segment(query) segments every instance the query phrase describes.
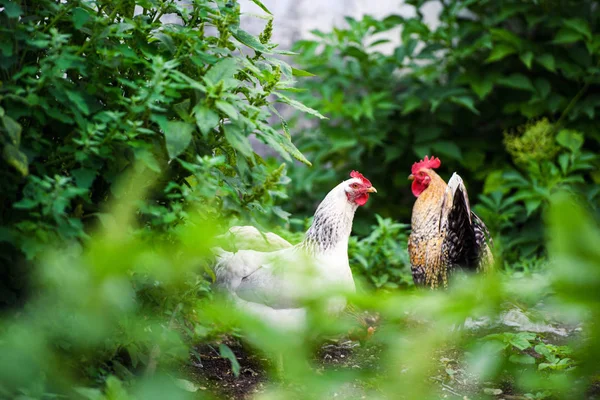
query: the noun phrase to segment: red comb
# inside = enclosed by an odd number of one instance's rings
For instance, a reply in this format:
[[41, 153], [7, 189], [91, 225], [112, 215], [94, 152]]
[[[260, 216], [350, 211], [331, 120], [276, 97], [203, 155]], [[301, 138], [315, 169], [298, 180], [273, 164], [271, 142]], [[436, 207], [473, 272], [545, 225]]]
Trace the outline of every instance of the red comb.
[[368, 186], [372, 186], [371, 182], [360, 173], [361, 172], [356, 171], [352, 171], [350, 174], [351, 177], [360, 179], [363, 183], [364, 184]]
[[439, 158], [433, 156], [429, 159], [426, 155], [425, 158], [419, 162], [415, 162], [412, 167], [412, 174], [417, 174], [419, 170], [424, 168], [433, 169], [439, 168], [441, 164], [441, 162]]

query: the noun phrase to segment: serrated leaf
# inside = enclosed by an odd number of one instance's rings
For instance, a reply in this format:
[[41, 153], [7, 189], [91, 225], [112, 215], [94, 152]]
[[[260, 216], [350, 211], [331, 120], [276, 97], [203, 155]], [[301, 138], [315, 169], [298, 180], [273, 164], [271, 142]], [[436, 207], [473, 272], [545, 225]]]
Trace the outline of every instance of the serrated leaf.
[[553, 55], [548, 53], [546, 53], [536, 57], [536, 61], [549, 71], [554, 72], [556, 71], [555, 66], [555, 60]]
[[90, 17], [89, 13], [85, 9], [80, 7], [77, 7], [73, 9], [72, 16], [73, 25], [76, 30], [78, 30], [83, 27]]
[[28, 160], [27, 156], [23, 153], [15, 146], [9, 143], [6, 143], [3, 150], [3, 156], [5, 161], [10, 165], [20, 172], [23, 177], [28, 175]]
[[531, 82], [531, 80], [523, 74], [515, 73], [507, 77], [503, 77], [498, 79], [497, 83], [508, 87], [525, 90], [535, 91], [535, 88]]
[[80, 93], [75, 91], [67, 91], [65, 92], [70, 101], [85, 115], [89, 115], [90, 111], [86, 101]]
[[236, 39], [243, 44], [255, 50], [265, 54], [273, 54], [264, 44], [262, 44], [258, 38], [240, 28], [236, 24], [229, 27], [231, 32], [235, 39]]
[[281, 147], [295, 159], [309, 166], [312, 166], [311, 162], [303, 155], [291, 141], [288, 137], [278, 134], [273, 137]]
[[219, 347], [219, 352], [221, 356], [222, 357], [229, 360], [231, 364], [232, 371], [236, 377], [239, 375], [240, 369], [240, 365], [235, 355], [231, 349], [225, 344], [220, 344]]
[[224, 58], [212, 66], [209, 70], [204, 76], [205, 80], [214, 85], [223, 80], [227, 87], [239, 68], [235, 59], [233, 58]]
[[177, 48], [172, 38], [167, 34], [163, 32], [155, 32], [151, 35], [150, 39], [150, 43], [158, 41], [159, 42], [160, 42], [169, 53], [174, 54], [177, 50]]
[[205, 137], [218, 125], [220, 119], [218, 114], [212, 110], [208, 108], [201, 105], [197, 105], [194, 109], [196, 124], [201, 132]]
[[247, 137], [243, 133], [240, 127], [234, 124], [228, 124], [223, 127], [226, 139], [232, 147], [242, 153], [245, 157], [250, 158], [253, 154], [253, 150], [251, 145]]
[[307, 106], [296, 100], [290, 98], [278, 92], [273, 92], [272, 94], [276, 95], [280, 101], [289, 105], [301, 111], [306, 113], [317, 117], [321, 119], [329, 119], [324, 116], [317, 111]]
[[510, 55], [516, 53], [516, 49], [510, 45], [502, 44], [496, 44], [493, 48], [490, 54], [485, 62], [490, 63], [495, 62], [501, 60]]
[[528, 69], [531, 69], [533, 57], [533, 53], [530, 51], [520, 54], [520, 58], [521, 60], [525, 65]]
[[179, 121], [169, 121], [160, 125], [164, 133], [167, 151], [170, 159], [172, 159], [178, 156], [186, 150], [192, 138], [192, 133], [195, 128], [193, 124]]

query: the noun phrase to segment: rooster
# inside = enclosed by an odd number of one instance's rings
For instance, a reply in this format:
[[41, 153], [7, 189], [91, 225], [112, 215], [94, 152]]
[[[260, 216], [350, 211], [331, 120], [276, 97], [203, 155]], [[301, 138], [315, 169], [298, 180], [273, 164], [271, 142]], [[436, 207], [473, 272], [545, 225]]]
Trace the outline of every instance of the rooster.
[[467, 192], [462, 180], [458, 174], [454, 173], [448, 184], [433, 170], [440, 167], [441, 161], [437, 158], [427, 156], [422, 160], [413, 164], [411, 173], [408, 178], [412, 181], [411, 189], [416, 199], [412, 212], [412, 231], [409, 237], [408, 248], [414, 284], [429, 286], [433, 288], [442, 285], [446, 287], [450, 276], [457, 269], [484, 271], [492, 267], [493, 261], [491, 237], [484, 223], [470, 208]]
[[[333, 290], [349, 293], [354, 292], [355, 286], [348, 260], [348, 243], [356, 210], [367, 203], [370, 194], [378, 192], [368, 179], [358, 172], [352, 171], [350, 179], [344, 181], [331, 190], [317, 208], [312, 224], [306, 233], [303, 241], [295, 246], [271, 233], [263, 235], [252, 227], [235, 227], [228, 232], [246, 245], [262, 240], [268, 242], [276, 251], [258, 251], [250, 248], [231, 252], [216, 248], [217, 260], [215, 271], [217, 284], [233, 301], [236, 306], [274, 326], [289, 329], [299, 329], [304, 326], [306, 311], [303, 305], [305, 299], [326, 296], [327, 311], [335, 313], [342, 311], [346, 304], [345, 297], [328, 295]], [[252, 238], [243, 238], [247, 234]]]

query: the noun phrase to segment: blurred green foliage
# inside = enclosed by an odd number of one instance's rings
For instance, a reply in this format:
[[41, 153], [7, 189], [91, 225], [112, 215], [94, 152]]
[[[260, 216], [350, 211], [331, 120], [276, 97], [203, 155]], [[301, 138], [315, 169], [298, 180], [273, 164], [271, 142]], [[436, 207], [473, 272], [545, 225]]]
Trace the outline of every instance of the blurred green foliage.
[[[320, 117], [319, 113], [284, 95], [294, 84], [296, 71], [276, 56], [290, 54], [271, 42], [272, 18], [267, 14], [264, 31], [258, 38], [241, 29], [239, 4], [229, 1], [195, 0], [188, 6], [170, 0], [109, 2], [81, 0], [65, 2], [43, 1], [4, 1], [0, 17], [0, 81], [0, 144], [2, 148], [0, 175], [0, 260], [12, 266], [35, 259], [49, 246], [65, 245], [73, 240], [85, 241], [90, 228], [98, 223], [105, 223], [104, 204], [128, 194], [128, 187], [117, 188], [117, 178], [134, 167], [154, 172], [159, 178], [146, 176], [144, 185], [152, 185], [139, 208], [140, 225], [169, 235], [170, 230], [190, 217], [189, 208], [201, 203], [204, 217], [249, 219], [256, 223], [275, 218], [287, 219], [287, 214], [274, 205], [274, 199], [286, 196], [283, 187], [287, 182], [284, 165], [267, 162], [254, 152], [249, 140], [250, 134], [271, 147], [286, 161], [294, 159], [309, 163], [293, 144], [284, 121], [282, 132], [271, 127], [270, 118], [280, 118], [274, 104], [283, 102]], [[22, 280], [22, 268], [4, 271], [0, 301], [13, 302]], [[162, 23], [161, 18], [167, 15], [179, 19], [179, 23]]]
[[[598, 134], [595, 117], [599, 46], [598, 13], [592, 1], [444, 1], [439, 28], [425, 26], [417, 0], [415, 18], [348, 19], [349, 26], [297, 44], [301, 66], [317, 74], [293, 100], [281, 92], [294, 92], [294, 77], [311, 75], [289, 66], [278, 57], [290, 54], [271, 44], [272, 18], [260, 1], [252, 0], [267, 13], [264, 31], [256, 38], [239, 26], [240, 9], [235, 1], [192, 0], [187, 7], [173, 0], [71, 1], [0, 1], [0, 137], [2, 149], [0, 176], [0, 259], [3, 263], [0, 296], [3, 306], [0, 319], [0, 397], [27, 399], [73, 398], [94, 399], [212, 398], [220, 395], [218, 388], [200, 387], [194, 376], [204, 368], [197, 346], [207, 344], [237, 377], [245, 372], [243, 362], [228, 345], [237, 339], [263, 358], [267, 376], [261, 398], [439, 398], [446, 395], [482, 399], [499, 391], [534, 399], [598, 397], [600, 349], [600, 266], [598, 212]], [[351, 169], [360, 169], [380, 191], [368, 205], [378, 216], [357, 221], [359, 236], [350, 238], [349, 259], [360, 288], [350, 303], [379, 317], [374, 335], [353, 348], [348, 368], [323, 366], [313, 355], [325, 339], [345, 336], [359, 325], [353, 313], [334, 318], [323, 313], [319, 298], [310, 303], [307, 329], [293, 334], [281, 332], [234, 309], [212, 291], [212, 238], [240, 219], [258, 225], [276, 221], [273, 231], [295, 244], [308, 223], [317, 200]], [[477, 211], [492, 230], [507, 268], [485, 276], [457, 276], [449, 291], [413, 291], [406, 247], [408, 217], [413, 200], [405, 178], [413, 161], [432, 151], [443, 158], [442, 174], [456, 168], [467, 183]], [[274, 104], [280, 101], [318, 118], [324, 113], [331, 119], [292, 137]], [[312, 159], [313, 170], [294, 166], [289, 180], [285, 166], [255, 154], [248, 138], [251, 134], [266, 143], [286, 161]], [[378, 51], [377, 33], [400, 27], [402, 42], [390, 56]], [[283, 353], [283, 383], [273, 378], [274, 359]], [[160, 22], [168, 13], [180, 18], [179, 25]], [[276, 204], [284, 198], [294, 218]], [[516, 310], [528, 320], [506, 320]], [[282, 133], [271, 127], [273, 120], [281, 122]]]
[[[361, 19], [346, 18], [347, 27], [334, 29], [330, 32], [314, 31], [314, 39], [297, 41], [294, 48], [299, 66], [317, 76], [301, 84], [306, 90], [295, 97], [326, 114], [330, 120], [308, 124], [298, 137], [297, 146], [317, 165], [327, 166], [326, 171], [295, 167], [290, 173], [295, 185], [290, 188], [295, 211], [310, 214], [312, 203], [306, 201], [306, 192], [316, 202], [340, 173], [354, 167], [368, 176], [384, 197], [394, 201], [374, 202], [369, 207], [382, 216], [407, 221], [414, 201], [407, 178], [412, 163], [432, 153], [442, 159], [441, 176], [447, 180], [454, 170], [463, 177], [474, 205], [479, 194], [486, 195], [485, 205], [496, 214], [493, 222], [489, 214], [483, 219], [492, 228], [492, 234], [506, 237], [507, 260], [513, 262], [520, 256], [539, 254], [542, 232], [537, 211], [541, 203], [547, 204], [547, 194], [563, 182], [570, 186], [577, 181], [588, 188], [588, 197], [597, 204], [596, 194], [590, 189], [600, 183], [597, 171], [600, 160], [589, 153], [598, 153], [600, 136], [596, 120], [600, 99], [597, 94], [600, 81], [600, 36], [597, 32], [600, 16], [595, 1], [467, 1], [449, 0], [440, 3], [439, 26], [426, 25], [422, 0], [409, 0], [404, 7], [415, 6], [412, 18], [394, 15], [379, 19], [367, 15]], [[367, 235], [369, 223], [359, 216], [357, 227], [362, 234]], [[531, 171], [530, 162], [540, 158], [544, 161], [537, 171]], [[402, 42], [395, 46], [388, 38], [399, 34]], [[518, 243], [521, 232], [526, 232], [525, 247]], [[577, 136], [565, 131], [557, 137], [558, 131], [565, 128], [576, 130]], [[499, 182], [511, 178], [514, 182], [501, 188]], [[576, 137], [573, 147], [564, 142]], [[549, 161], [556, 165], [547, 172]]]

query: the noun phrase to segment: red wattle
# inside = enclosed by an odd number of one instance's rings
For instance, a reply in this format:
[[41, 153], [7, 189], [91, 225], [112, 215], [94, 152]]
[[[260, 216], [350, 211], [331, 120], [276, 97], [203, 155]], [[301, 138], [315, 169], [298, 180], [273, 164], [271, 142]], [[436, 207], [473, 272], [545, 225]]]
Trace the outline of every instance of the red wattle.
[[366, 204], [369, 197], [369, 194], [365, 193], [357, 196], [354, 201], [357, 205], [362, 206]]
[[417, 197], [428, 187], [421, 182], [419, 182], [416, 180], [415, 179], [412, 183], [411, 188], [412, 192], [415, 197]]

